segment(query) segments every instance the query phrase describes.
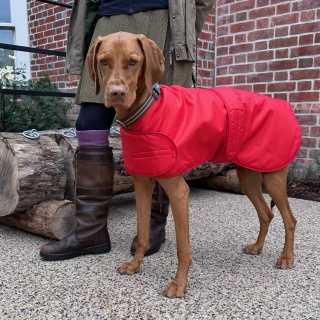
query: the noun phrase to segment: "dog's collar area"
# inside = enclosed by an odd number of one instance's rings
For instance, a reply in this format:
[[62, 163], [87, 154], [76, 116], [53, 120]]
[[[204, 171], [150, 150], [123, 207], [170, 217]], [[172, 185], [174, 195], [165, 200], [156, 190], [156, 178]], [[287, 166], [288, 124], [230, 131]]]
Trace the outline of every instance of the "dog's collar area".
[[152, 105], [155, 100], [159, 98], [160, 94], [160, 88], [158, 84], [154, 84], [152, 89], [153, 93], [148, 95], [146, 101], [141, 105], [131, 114], [129, 116], [122, 119], [116, 119], [117, 123], [124, 128], [125, 128], [131, 125], [143, 116], [148, 110]]

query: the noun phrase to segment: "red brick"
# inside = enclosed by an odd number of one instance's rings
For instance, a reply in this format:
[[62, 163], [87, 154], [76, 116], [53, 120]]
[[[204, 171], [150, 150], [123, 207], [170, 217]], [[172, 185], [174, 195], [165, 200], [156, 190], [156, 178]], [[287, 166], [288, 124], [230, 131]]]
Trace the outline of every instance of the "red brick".
[[267, 85], [265, 84], [254, 84], [253, 87], [253, 91], [256, 92], [261, 93], [265, 93], [266, 91], [266, 89]]
[[256, 27], [257, 31], [259, 29], [264, 29], [264, 30], [269, 28], [270, 27], [270, 23], [268, 22], [270, 22], [269, 18], [260, 18], [262, 19], [257, 19], [256, 22]]
[[280, 4], [276, 6], [276, 14], [278, 15], [282, 15], [286, 13], [290, 13], [291, 5], [291, 3], [280, 3]]
[[288, 80], [288, 72], [276, 72], [275, 75], [275, 81], [281, 81]]
[[290, 13], [292, 14], [288, 14], [276, 16], [272, 17], [270, 22], [271, 26], [288, 25], [290, 25], [294, 23], [298, 23], [299, 21], [299, 14], [297, 13]]
[[257, 5], [255, 6], [260, 7], [269, 6], [269, 0], [257, 0]]
[[243, 34], [239, 34], [235, 35], [235, 43], [242, 43], [247, 42], [247, 36], [244, 32]]
[[272, 29], [268, 29], [270, 30], [261, 30], [249, 32], [248, 37], [248, 41], [257, 41], [263, 39], [270, 39], [274, 37], [274, 30]]
[[291, 92], [289, 96], [291, 102], [296, 102], [313, 101], [319, 101], [319, 92], [309, 91], [305, 92]]
[[248, 54], [248, 62], [258, 61], [267, 60], [272, 60], [273, 58], [273, 51], [259, 51], [257, 52], [253, 52]]
[[226, 56], [218, 57], [216, 61], [217, 62], [217, 66], [227, 65], [235, 63], [234, 62], [234, 56], [229, 55], [231, 56]]
[[270, 82], [273, 81], [273, 73], [269, 72], [265, 73], [255, 74], [249, 74], [247, 77], [247, 82], [250, 83]]
[[[319, 102], [317, 103], [312, 104], [310, 109], [310, 113], [319, 113], [320, 115], [320, 104]], [[320, 117], [319, 119], [319, 125], [320, 123]]]
[[268, 63], [266, 62], [262, 62], [264, 63], [256, 63], [255, 66], [255, 71], [258, 72], [264, 72], [268, 71], [269, 67]]
[[233, 77], [231, 76], [226, 76], [224, 77], [217, 77], [216, 82], [217, 86], [222, 85], [231, 85], [233, 82]]
[[239, 90], [244, 90], [252, 92], [253, 90], [252, 85], [245, 84], [241, 84], [239, 85], [233, 85], [232, 87]]
[[270, 40], [269, 45], [270, 48], [272, 49], [284, 47], [292, 47], [297, 45], [298, 41], [298, 37], [292, 37], [288, 38], [277, 38], [273, 40]]
[[274, 93], [273, 96], [275, 98], [287, 101], [288, 99], [288, 94], [286, 93]]
[[316, 11], [314, 10], [309, 10], [307, 11], [303, 11], [301, 12], [300, 21], [307, 21], [314, 20], [316, 16]]
[[289, 51], [286, 47], [285, 49], [281, 49], [275, 50], [275, 59], [285, 59], [289, 58]]
[[217, 29], [217, 36], [218, 38], [222, 36], [225, 36], [230, 34], [229, 30], [229, 26], [222, 25], [224, 26], [218, 26]]
[[301, 58], [300, 60], [299, 58], [299, 63], [298, 67], [301, 68], [308, 68], [313, 67], [314, 63], [313, 64], [314, 60], [313, 58]]
[[247, 43], [245, 44], [241, 44], [230, 46], [229, 53], [230, 54], [234, 54], [246, 52], [250, 52], [253, 51], [253, 44], [251, 43]]
[[242, 11], [249, 10], [255, 8], [255, 1], [253, 0], [240, 1], [236, 1], [236, 2], [233, 0], [231, 5], [230, 6], [230, 13], [234, 13]]
[[320, 49], [320, 45], [312, 45], [308, 46], [305, 46], [294, 48], [291, 49], [291, 57], [312, 56], [310, 55], [319, 55]]
[[311, 105], [310, 103], [300, 103], [302, 104], [297, 103], [295, 106], [294, 111], [294, 113], [304, 114], [308, 114], [310, 113]]
[[249, 73], [253, 72], [253, 68], [254, 69], [252, 64], [245, 64], [243, 65], [234, 65], [229, 67], [229, 72], [230, 74], [245, 73]]
[[301, 146], [303, 147], [310, 148], [316, 148], [317, 144], [317, 139], [313, 138], [305, 137], [303, 137], [301, 142]]
[[234, 55], [234, 63], [238, 64], [239, 63], [246, 63], [247, 61], [247, 55], [245, 54], [240, 54], [238, 55]]
[[243, 83], [242, 84], [246, 82], [246, 76], [244, 75], [235, 75], [234, 78], [234, 82], [235, 84], [239, 83]]
[[308, 91], [312, 89], [312, 82], [310, 81], [301, 81], [303, 82], [299, 82], [298, 85], [298, 91]]
[[320, 56], [318, 56], [314, 58], [314, 66], [316, 67], [320, 66]]
[[269, 17], [274, 15], [275, 13], [275, 6], [270, 6], [262, 8], [261, 8], [254, 10], [250, 10], [249, 13], [249, 19], [253, 19], [254, 20], [258, 18], [265, 17]]
[[282, 26], [284, 27], [279, 27], [275, 29], [275, 36], [278, 37], [283, 37], [288, 35], [289, 33], [289, 27], [287, 26]]
[[299, 70], [294, 70], [290, 72], [290, 79], [292, 80], [311, 79], [318, 79], [320, 76], [320, 70], [314, 69], [303, 69]]
[[312, 34], [304, 34], [306, 35], [301, 35], [299, 38], [299, 45], [302, 46], [312, 44], [314, 43], [314, 35]]
[[316, 32], [320, 31], [320, 23], [317, 21], [313, 22], [294, 25], [291, 25], [290, 29], [290, 33], [292, 34], [296, 34], [309, 33]]
[[294, 1], [292, 8], [293, 11], [299, 11], [312, 9], [316, 9], [320, 7], [320, 0], [300, 0], [295, 2]]
[[300, 125], [307, 125], [312, 126], [317, 124], [317, 117], [318, 116], [309, 114], [310, 115], [297, 114], [296, 117]]
[[248, 31], [253, 30], [255, 29], [255, 25], [254, 21], [248, 21], [246, 22], [242, 22], [230, 25], [230, 33], [237, 33], [244, 32]]
[[320, 126], [313, 126], [315, 127], [311, 127], [310, 130], [310, 136], [315, 137], [320, 137]]
[[254, 50], [257, 51], [266, 50], [268, 47], [268, 42], [266, 41], [258, 41], [260, 42], [255, 42], [254, 46]]
[[286, 60], [270, 61], [269, 65], [269, 69], [272, 70], [280, 70], [293, 69], [297, 67], [297, 60], [292, 60], [292, 59], [290, 60]]
[[247, 21], [248, 19], [248, 14], [245, 10], [244, 12], [237, 13], [235, 16], [235, 19], [237, 22], [242, 21]]
[[267, 85], [267, 91], [270, 92], [280, 92], [284, 91], [288, 92], [293, 91], [295, 90], [296, 84], [293, 82], [272, 82]]
[[233, 43], [233, 36], [227, 36], [223, 37], [219, 37], [217, 40], [217, 46], [224, 46], [229, 45]]
[[220, 67], [220, 66], [216, 68], [217, 76], [228, 75], [228, 67]]

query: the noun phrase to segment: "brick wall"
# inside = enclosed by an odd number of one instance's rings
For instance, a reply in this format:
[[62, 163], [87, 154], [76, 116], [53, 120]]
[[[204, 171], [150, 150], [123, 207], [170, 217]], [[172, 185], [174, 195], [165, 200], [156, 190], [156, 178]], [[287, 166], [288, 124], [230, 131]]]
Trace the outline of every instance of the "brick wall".
[[244, 1], [226, 0], [217, 0], [216, 6], [216, 36], [215, 85], [220, 86], [228, 85], [242, 89], [258, 92], [289, 101], [292, 105], [301, 127], [303, 135], [302, 146], [296, 160], [307, 165], [319, 165], [320, 156], [318, 152], [320, 147], [320, 19], [320, 0], [292, 0], [288, 1], [278, 0], [248, 0]]
[[[66, 51], [67, 35], [69, 18], [71, 11], [70, 9], [41, 2], [34, 0], [28, 0], [28, 10], [29, 32], [30, 46], [36, 48], [47, 49], [59, 51]], [[74, 75], [66, 75], [65, 70], [65, 58], [63, 57], [52, 56], [41, 54], [31, 54], [31, 76], [34, 81], [46, 75], [50, 77], [51, 83], [57, 86], [60, 91], [76, 93], [79, 77]], [[77, 117], [80, 108], [74, 104], [68, 115], [73, 125]], [[61, 2], [72, 5], [73, 0], [58, 0]]]

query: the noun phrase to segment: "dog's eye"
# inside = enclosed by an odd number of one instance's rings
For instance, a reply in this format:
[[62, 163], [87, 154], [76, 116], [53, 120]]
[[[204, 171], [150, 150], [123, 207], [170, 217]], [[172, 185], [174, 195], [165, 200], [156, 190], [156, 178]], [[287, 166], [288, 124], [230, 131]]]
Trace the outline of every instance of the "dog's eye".
[[133, 59], [132, 58], [129, 62], [129, 65], [132, 66], [136, 65], [137, 63], [137, 61]]
[[103, 59], [99, 62], [103, 65], [107, 65], [107, 60], [105, 59]]

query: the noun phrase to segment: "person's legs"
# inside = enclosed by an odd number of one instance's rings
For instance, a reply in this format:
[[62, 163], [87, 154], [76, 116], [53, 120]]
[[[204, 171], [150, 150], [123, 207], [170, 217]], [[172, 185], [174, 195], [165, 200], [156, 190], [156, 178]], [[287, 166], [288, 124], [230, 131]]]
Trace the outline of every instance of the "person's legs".
[[76, 123], [76, 128], [79, 146], [75, 155], [75, 191], [76, 217], [77, 225], [75, 230], [67, 237], [59, 241], [46, 244], [40, 248], [40, 256], [45, 260], [63, 260], [86, 254], [96, 254], [109, 252], [111, 248], [107, 226], [108, 206], [112, 196], [114, 170], [112, 150], [109, 146], [108, 137], [111, 124], [115, 114], [114, 109], [106, 109], [103, 104], [97, 104], [83, 103], [81, 107], [80, 113]]

